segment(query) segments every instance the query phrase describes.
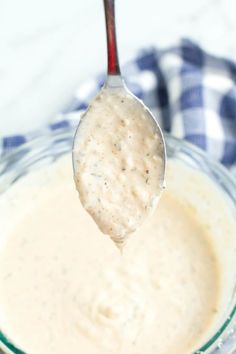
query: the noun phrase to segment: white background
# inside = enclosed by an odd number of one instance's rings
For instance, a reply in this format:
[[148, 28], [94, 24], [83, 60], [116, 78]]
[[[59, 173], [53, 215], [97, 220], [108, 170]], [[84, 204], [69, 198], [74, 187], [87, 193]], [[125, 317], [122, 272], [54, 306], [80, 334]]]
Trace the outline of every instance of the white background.
[[[53, 119], [56, 113], [62, 109], [72, 96], [75, 89], [83, 81], [106, 68], [105, 33], [102, 0], [0, 0], [0, 136], [18, 133], [23, 133], [33, 129], [37, 129]], [[121, 65], [138, 49], [150, 45], [163, 47], [175, 42], [180, 37], [186, 37], [196, 40], [206, 49], [217, 54], [227, 56], [236, 60], [236, 0], [117, 0], [117, 30]]]

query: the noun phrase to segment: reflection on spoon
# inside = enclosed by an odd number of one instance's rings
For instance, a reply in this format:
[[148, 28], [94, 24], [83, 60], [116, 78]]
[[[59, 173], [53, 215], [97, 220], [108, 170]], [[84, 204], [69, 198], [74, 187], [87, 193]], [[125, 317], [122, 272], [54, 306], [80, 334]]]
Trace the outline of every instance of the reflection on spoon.
[[164, 140], [161, 130], [151, 113], [144, 104], [128, 91], [120, 75], [116, 46], [114, 12], [114, 0], [104, 0], [106, 20], [108, 51], [108, 77], [104, 86], [98, 95], [90, 104], [88, 109], [82, 117], [74, 138], [73, 155], [73, 162], [75, 182], [82, 204], [93, 218], [103, 233], [110, 235], [119, 248], [123, 247], [128, 234], [132, 233], [143, 223], [145, 219], [155, 208], [163, 188], [166, 157]]

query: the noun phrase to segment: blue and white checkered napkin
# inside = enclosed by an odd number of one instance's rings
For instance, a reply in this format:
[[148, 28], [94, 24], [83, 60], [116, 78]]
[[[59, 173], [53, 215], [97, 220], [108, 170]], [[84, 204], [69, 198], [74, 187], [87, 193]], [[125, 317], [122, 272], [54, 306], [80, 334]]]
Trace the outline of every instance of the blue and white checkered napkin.
[[[185, 139], [197, 145], [208, 152], [211, 156], [228, 166], [236, 165], [236, 64], [226, 59], [219, 58], [208, 54], [189, 40], [182, 40], [178, 45], [162, 50], [151, 48], [141, 51], [135, 59], [127, 64], [122, 70], [128, 87], [136, 95], [143, 100], [156, 116], [164, 130], [169, 132], [177, 137]], [[19, 136], [6, 137], [2, 139], [2, 153], [19, 145], [38, 134], [42, 134], [46, 131], [58, 129], [65, 126], [73, 126], [77, 124], [80, 114], [87, 106], [89, 102], [103, 84], [106, 75], [101, 75], [96, 78], [86, 82], [80, 86], [76, 93], [72, 103], [66, 110], [58, 115], [57, 122], [41, 131]]]

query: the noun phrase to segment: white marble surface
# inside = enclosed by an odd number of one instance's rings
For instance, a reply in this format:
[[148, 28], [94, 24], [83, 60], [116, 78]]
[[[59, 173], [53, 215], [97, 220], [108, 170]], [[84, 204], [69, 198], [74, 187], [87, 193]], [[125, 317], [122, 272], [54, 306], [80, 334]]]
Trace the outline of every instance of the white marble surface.
[[[105, 68], [106, 64], [105, 45], [102, 0], [0, 0], [0, 135], [6, 135], [25, 132], [39, 127], [54, 119], [55, 115], [70, 99], [76, 87], [83, 81]], [[117, 0], [118, 34], [121, 62], [124, 63], [138, 48], [150, 45], [165, 46], [184, 36], [196, 40], [204, 47], [214, 53], [227, 56], [236, 59], [236, 0], [230, 0], [144, 0]]]

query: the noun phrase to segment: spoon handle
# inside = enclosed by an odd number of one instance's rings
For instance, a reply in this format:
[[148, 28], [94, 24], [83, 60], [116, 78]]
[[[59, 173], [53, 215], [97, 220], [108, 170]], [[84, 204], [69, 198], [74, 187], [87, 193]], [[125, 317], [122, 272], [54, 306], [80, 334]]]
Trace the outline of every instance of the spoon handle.
[[108, 67], [108, 77], [114, 75], [120, 76], [120, 69], [119, 64], [117, 47], [116, 38], [115, 14], [115, 0], [104, 0], [104, 5], [105, 15], [106, 25], [107, 45]]

